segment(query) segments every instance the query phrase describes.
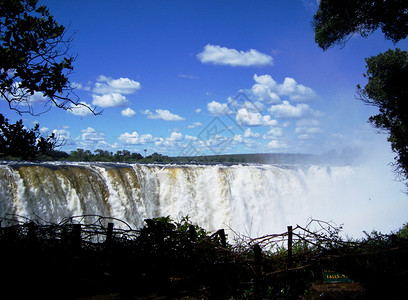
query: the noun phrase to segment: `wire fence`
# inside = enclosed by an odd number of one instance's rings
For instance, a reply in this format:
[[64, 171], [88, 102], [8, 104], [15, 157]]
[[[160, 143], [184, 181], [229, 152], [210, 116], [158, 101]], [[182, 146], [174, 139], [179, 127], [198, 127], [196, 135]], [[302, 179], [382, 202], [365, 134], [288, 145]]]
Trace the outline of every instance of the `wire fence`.
[[[393, 234], [386, 235], [378, 233], [368, 235], [364, 240], [345, 240], [340, 237], [341, 228], [330, 222], [313, 219], [305, 226], [289, 226], [286, 232], [253, 238], [234, 233], [237, 237], [232, 244], [228, 244], [224, 228], [212, 233], [187, 222], [173, 222], [168, 218], [148, 219], [144, 228], [136, 229], [119, 219], [94, 215], [71, 216], [57, 224], [46, 222], [38, 218], [32, 219], [14, 215], [8, 215], [0, 219], [0, 249], [2, 256], [9, 258], [3, 269], [15, 268], [15, 261], [23, 268], [28, 267], [47, 270], [43, 275], [52, 281], [48, 274], [62, 264], [78, 285], [78, 278], [87, 278], [87, 282], [99, 282], [98, 288], [110, 286], [117, 289], [135, 281], [142, 285], [136, 290], [141, 293], [160, 288], [165, 293], [199, 293], [209, 298], [244, 293], [249, 290], [253, 297], [279, 298], [283, 291], [292, 294], [303, 293], [309, 283], [321, 279], [322, 269], [333, 269], [344, 272], [355, 280], [366, 281], [373, 287], [382, 279], [392, 286], [391, 281], [407, 284], [408, 256], [408, 240]], [[94, 284], [89, 284], [89, 288], [97, 289]], [[83, 266], [87, 266], [89, 270], [84, 272]]]

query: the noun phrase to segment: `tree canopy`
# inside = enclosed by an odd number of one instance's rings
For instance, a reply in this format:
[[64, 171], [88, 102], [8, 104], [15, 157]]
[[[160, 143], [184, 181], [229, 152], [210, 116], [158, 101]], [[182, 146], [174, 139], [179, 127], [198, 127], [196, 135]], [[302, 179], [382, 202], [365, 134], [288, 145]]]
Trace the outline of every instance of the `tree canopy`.
[[360, 99], [369, 105], [373, 105], [379, 107], [379, 114], [370, 117], [369, 120], [374, 126], [389, 133], [388, 141], [391, 143], [392, 150], [398, 155], [395, 158], [396, 162], [397, 172], [408, 179], [408, 82], [408, 52], [397, 49], [395, 50], [389, 50], [384, 53], [366, 59], [367, 67], [367, 72], [363, 75], [368, 78], [368, 83], [364, 88], [358, 87]]
[[[73, 93], [73, 88], [69, 80], [69, 76], [73, 69], [74, 56], [69, 54], [71, 38], [67, 38], [65, 27], [57, 23], [46, 7], [42, 5], [37, 7], [38, 0], [0, 0], [0, 97], [7, 101], [11, 109], [21, 113], [35, 114], [32, 104], [37, 101], [45, 103], [46, 111], [53, 106], [65, 109], [70, 109], [72, 105], [82, 105]], [[90, 108], [94, 113], [96, 111]]]
[[326, 50], [335, 44], [343, 46], [353, 34], [359, 34], [365, 38], [380, 27], [386, 38], [396, 43], [406, 37], [408, 33], [408, 1], [404, 0], [340, 0], [321, 0], [319, 4], [319, 8], [314, 17], [312, 25], [314, 27], [316, 43], [324, 50]]
[[[73, 92], [74, 88], [69, 81], [69, 77], [73, 69], [73, 64], [75, 57], [70, 54], [70, 43], [72, 39], [66, 36], [66, 30], [64, 26], [58, 24], [45, 6], [37, 6], [38, 0], [0, 0], [0, 99], [8, 102], [9, 108], [20, 114], [25, 113], [35, 115], [33, 104], [37, 102], [44, 104], [44, 109], [40, 113], [48, 110], [53, 106], [64, 109], [70, 109], [78, 105], [84, 105], [95, 114], [95, 110], [80, 102]], [[26, 129], [23, 125], [21, 120], [12, 124], [0, 113], [0, 157], [12, 157], [27, 160], [35, 159], [59, 146], [58, 138], [52, 134], [48, 137], [41, 135], [38, 124], [32, 129]]]
[[[360, 100], [367, 104], [379, 107], [379, 114], [370, 117], [369, 121], [377, 128], [390, 134], [388, 140], [391, 144], [391, 148], [397, 154], [395, 158], [396, 173], [408, 180], [408, 89], [407, 85], [408, 79], [408, 52], [397, 49], [388, 51], [366, 59], [367, 71], [364, 76], [368, 78], [368, 83], [364, 88], [357, 86]], [[320, 0], [319, 8], [314, 17], [313, 24], [315, 32], [315, 41], [324, 51], [336, 44], [344, 46], [347, 41], [356, 32], [365, 38], [380, 27], [385, 37], [395, 43], [406, 38], [408, 34], [408, 0], [346, 0], [342, 1], [332, 0]]]
[[58, 146], [58, 138], [52, 133], [50, 136], [46, 137], [41, 134], [39, 130], [39, 124], [36, 124], [34, 128], [30, 129], [25, 128], [20, 120], [13, 124], [1, 114], [0, 115], [0, 157], [11, 157], [26, 160], [30, 160], [37, 159], [40, 155], [44, 155]]

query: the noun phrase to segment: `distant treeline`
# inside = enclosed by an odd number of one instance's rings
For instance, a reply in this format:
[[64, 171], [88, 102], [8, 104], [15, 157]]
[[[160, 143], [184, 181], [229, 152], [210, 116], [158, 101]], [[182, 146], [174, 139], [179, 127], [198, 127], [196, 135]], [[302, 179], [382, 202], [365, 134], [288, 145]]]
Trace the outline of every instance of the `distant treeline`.
[[[116, 153], [100, 149], [95, 150], [94, 152], [79, 148], [69, 153], [55, 150], [50, 151], [43, 155], [37, 160], [44, 161], [106, 162], [148, 163], [184, 163], [209, 164], [222, 163], [226, 164], [247, 163], [272, 164], [347, 164], [345, 165], [355, 164], [361, 157], [355, 149], [347, 148], [340, 154], [333, 150], [320, 155], [312, 154], [286, 153], [270, 153], [248, 154], [234, 154], [216, 155], [194, 156], [175, 156], [173, 157], [160, 154], [156, 152], [150, 155], [143, 155], [139, 153], [132, 153], [127, 150], [116, 151]], [[17, 160], [16, 158], [10, 157], [1, 157], [5, 160]]]

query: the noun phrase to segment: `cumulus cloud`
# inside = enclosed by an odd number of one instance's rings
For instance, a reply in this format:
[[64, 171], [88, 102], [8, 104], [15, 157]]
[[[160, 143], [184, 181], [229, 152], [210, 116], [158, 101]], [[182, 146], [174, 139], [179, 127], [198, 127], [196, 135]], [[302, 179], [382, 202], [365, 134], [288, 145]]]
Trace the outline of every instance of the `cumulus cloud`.
[[110, 94], [114, 93], [121, 94], [132, 94], [141, 88], [141, 84], [138, 82], [128, 78], [123, 78], [115, 79], [102, 75], [98, 77], [94, 87], [93, 92], [97, 94]]
[[106, 108], [109, 107], [122, 107], [128, 105], [128, 101], [124, 95], [117, 93], [110, 93], [112, 94], [97, 95], [93, 95], [93, 100], [92, 104], [98, 106]]
[[258, 133], [252, 132], [250, 128], [247, 128], [244, 133], [244, 137], [249, 138], [257, 138], [261, 135]]
[[275, 120], [271, 119], [271, 116], [268, 115], [262, 116], [261, 113], [248, 111], [246, 108], [243, 108], [239, 109], [236, 115], [236, 119], [241, 125], [246, 126], [274, 126], [278, 124], [279, 123]]
[[288, 77], [285, 78], [283, 83], [279, 84], [269, 75], [264, 75], [258, 76], [256, 73], [254, 76], [255, 83], [252, 87], [251, 91], [258, 99], [267, 103], [280, 103], [281, 96], [285, 96], [289, 98], [289, 100], [297, 102], [303, 102], [311, 100], [317, 97], [316, 92], [312, 89], [296, 82], [295, 79]]
[[244, 141], [244, 140], [241, 135], [234, 135], [233, 140], [234, 142], [239, 143], [243, 143]]
[[[169, 149], [173, 149], [173, 150], [177, 148], [178, 149], [181, 145], [182, 147], [182, 142], [185, 138], [182, 133], [176, 132], [172, 132], [170, 136], [171, 137], [163, 138], [158, 138], [156, 142], [155, 143], [156, 146], [165, 147]], [[192, 140], [192, 136], [191, 138], [190, 136], [188, 140]]]
[[42, 134], [47, 134], [49, 130], [50, 129], [46, 127], [42, 127], [39, 129]]
[[[31, 104], [34, 104], [45, 103], [50, 100], [49, 98], [44, 96], [41, 92], [34, 92], [34, 94], [29, 96], [28, 98], [28, 102]], [[22, 103], [24, 103], [23, 101]]]
[[[261, 112], [265, 107], [265, 106], [262, 102], [258, 101], [242, 100], [242, 97], [238, 97], [234, 98], [230, 97], [228, 99], [228, 108], [235, 112], [242, 108], [246, 108], [248, 111], [255, 112]], [[249, 98], [245, 96], [244, 100]]]
[[65, 129], [55, 129], [51, 132], [57, 137], [64, 140], [69, 140], [71, 139], [71, 135], [69, 131]]
[[72, 82], [71, 85], [71, 87], [75, 89], [87, 91], [91, 91], [90, 82], [88, 85], [84, 85], [80, 83], [74, 82]]
[[202, 123], [200, 122], [194, 122], [194, 123], [187, 126], [189, 128], [195, 128], [203, 126], [202, 125]]
[[63, 143], [65, 147], [66, 146], [71, 146], [75, 144], [74, 140], [72, 139], [71, 134], [67, 129], [54, 129], [52, 132], [57, 138], [59, 142]]
[[295, 131], [298, 135], [299, 140], [300, 139], [308, 139], [312, 137], [313, 135], [321, 132], [319, 121], [314, 119], [302, 119], [297, 122]]
[[193, 141], [197, 140], [197, 137], [188, 135], [185, 135], [185, 139], [188, 141]]
[[213, 115], [218, 116], [225, 115], [231, 113], [231, 112], [229, 109], [228, 104], [224, 103], [220, 103], [215, 101], [213, 101], [209, 103], [208, 102], [207, 107], [208, 111]]
[[93, 115], [92, 111], [90, 109], [91, 105], [83, 101], [82, 101], [76, 105], [72, 103], [71, 102], [70, 107], [67, 111], [67, 112], [78, 116], [85, 117], [83, 116]]
[[277, 118], [299, 118], [307, 116], [312, 116], [316, 117], [320, 115], [320, 113], [310, 108], [308, 104], [303, 103], [299, 103], [294, 106], [289, 103], [289, 101], [284, 101], [280, 104], [272, 105], [268, 110], [269, 112]]
[[[123, 77], [116, 79], [102, 75], [97, 78], [97, 81], [92, 89], [88, 87], [84, 88], [79, 82], [74, 85], [80, 89], [91, 90], [93, 99], [92, 104], [96, 106], [107, 108], [112, 107], [123, 107], [129, 104], [129, 100], [123, 95], [129, 95], [134, 93], [141, 88], [140, 83], [134, 80], [127, 78], [123, 78]], [[124, 113], [130, 113], [129, 111]]]
[[142, 112], [143, 114], [147, 115], [147, 118], [150, 119], [161, 119], [167, 121], [182, 121], [186, 119], [184, 118], [172, 113], [168, 110], [157, 109], [156, 111], [155, 109], [156, 114], [153, 114], [150, 110], [146, 110]]
[[[265, 102], [266, 103], [279, 103], [280, 101], [280, 97], [273, 87], [272, 89], [268, 84], [264, 83], [259, 83], [259, 82], [253, 85], [251, 90], [254, 95], [261, 101]], [[273, 82], [274, 82], [272, 78], [270, 78]]]
[[183, 137], [182, 133], [176, 132], [172, 132], [170, 137], [166, 139], [170, 142], [178, 142], [183, 140]]
[[94, 128], [90, 127], [86, 128], [88, 129], [81, 130], [82, 134], [82, 140], [86, 142], [99, 142], [104, 141], [105, 137], [104, 133], [96, 131]]
[[203, 63], [209, 63], [217, 65], [242, 66], [246, 67], [251, 66], [260, 66], [273, 65], [273, 59], [271, 56], [261, 53], [254, 49], [251, 49], [247, 51], [239, 51], [235, 49], [231, 49], [223, 47], [217, 45], [213, 45], [207, 44], [204, 49], [201, 53], [197, 54], [197, 58]]
[[122, 116], [127, 117], [132, 117], [136, 115], [136, 112], [130, 108], [129, 107], [121, 111]]
[[267, 147], [275, 150], [280, 149], [287, 149], [288, 147], [286, 143], [282, 141], [278, 140], [271, 140], [267, 145]]
[[141, 145], [157, 141], [157, 138], [154, 138], [151, 134], [147, 134], [139, 135], [139, 133], [135, 131], [131, 133], [126, 132], [120, 135], [118, 139], [123, 143], [129, 145]]
[[283, 135], [283, 131], [282, 128], [278, 127], [271, 127], [271, 129], [265, 134], [263, 136], [264, 139], [270, 139], [280, 137]]

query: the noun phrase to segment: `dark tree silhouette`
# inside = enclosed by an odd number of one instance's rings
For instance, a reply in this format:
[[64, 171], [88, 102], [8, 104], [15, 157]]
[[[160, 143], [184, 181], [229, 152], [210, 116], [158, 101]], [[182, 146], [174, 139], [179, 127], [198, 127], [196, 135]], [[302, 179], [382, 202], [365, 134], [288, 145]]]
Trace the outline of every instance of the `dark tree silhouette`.
[[370, 117], [369, 121], [377, 128], [390, 134], [388, 140], [391, 144], [391, 148], [398, 155], [395, 157], [396, 163], [396, 172], [404, 178], [408, 178], [408, 51], [394, 50], [389, 50], [384, 53], [366, 59], [367, 67], [367, 72], [364, 76], [368, 78], [368, 83], [364, 88], [358, 87], [360, 99], [367, 104], [375, 106], [379, 108], [379, 114]]
[[396, 43], [406, 37], [408, 33], [408, 1], [404, 0], [332, 0], [321, 0], [319, 4], [319, 8], [314, 17], [312, 25], [314, 28], [316, 42], [324, 51], [336, 44], [344, 46], [350, 37], [354, 34], [359, 34], [365, 38], [380, 27], [386, 38]]
[[12, 157], [25, 160], [32, 160], [37, 158], [41, 155], [45, 155], [55, 148], [60, 146], [58, 139], [53, 133], [48, 137], [41, 135], [39, 128], [39, 124], [36, 124], [34, 128], [30, 129], [26, 129], [23, 125], [21, 119], [14, 124], [12, 124], [0, 113], [0, 157]]
[[[10, 109], [15, 110], [20, 114], [25, 113], [35, 114], [32, 104], [38, 99], [45, 103], [44, 112], [54, 106], [65, 109], [70, 109], [72, 105], [83, 105], [75, 95], [69, 77], [73, 69], [73, 64], [75, 57], [69, 54], [71, 38], [66, 36], [66, 31], [64, 26], [58, 24], [45, 6], [36, 7], [38, 0], [0, 0], [0, 97], [8, 102]], [[96, 115], [95, 108], [87, 107]]]
[[[367, 104], [377, 106], [380, 113], [369, 118], [370, 122], [377, 128], [388, 133], [392, 149], [396, 154], [395, 172], [407, 181], [408, 177], [408, 118], [407, 111], [408, 91], [407, 87], [408, 77], [408, 53], [397, 48], [366, 59], [367, 67], [367, 73], [363, 75], [368, 78], [368, 84], [363, 88], [357, 86], [360, 100]], [[312, 24], [315, 31], [315, 41], [324, 51], [336, 44], [344, 46], [349, 38], [356, 33], [366, 37], [380, 27], [386, 38], [396, 43], [406, 38], [408, 34], [408, 1], [404, 0], [321, 0]]]

